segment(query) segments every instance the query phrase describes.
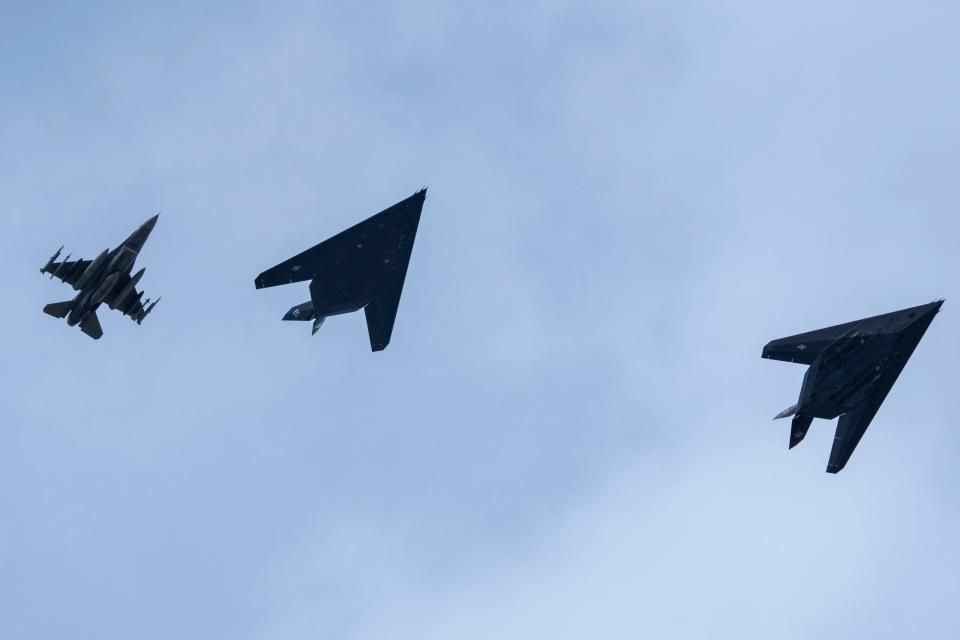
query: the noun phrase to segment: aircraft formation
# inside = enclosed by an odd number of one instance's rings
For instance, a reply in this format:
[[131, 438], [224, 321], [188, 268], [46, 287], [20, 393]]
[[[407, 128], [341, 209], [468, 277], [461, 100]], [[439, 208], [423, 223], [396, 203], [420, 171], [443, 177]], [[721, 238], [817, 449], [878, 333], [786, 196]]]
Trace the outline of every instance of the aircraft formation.
[[[774, 340], [763, 347], [762, 358], [808, 365], [797, 402], [777, 415], [775, 419], [791, 417], [789, 449], [802, 442], [814, 418], [839, 419], [826, 471], [834, 474], [842, 470], [943, 303], [939, 301]], [[372, 352], [383, 351], [390, 342], [426, 194], [425, 188], [365, 220], [262, 272], [253, 281], [257, 289], [309, 281], [310, 300], [292, 307], [282, 320], [311, 322], [314, 335], [327, 317], [363, 309]], [[161, 300], [152, 301], [136, 288], [146, 269], [130, 273], [158, 219], [158, 214], [146, 221], [115, 249], [106, 249], [92, 260], [58, 261], [62, 246], [39, 271], [70, 285], [77, 293], [72, 300], [45, 305], [43, 313], [63, 319], [95, 340], [104, 335], [96, 311], [104, 304], [140, 324]]]

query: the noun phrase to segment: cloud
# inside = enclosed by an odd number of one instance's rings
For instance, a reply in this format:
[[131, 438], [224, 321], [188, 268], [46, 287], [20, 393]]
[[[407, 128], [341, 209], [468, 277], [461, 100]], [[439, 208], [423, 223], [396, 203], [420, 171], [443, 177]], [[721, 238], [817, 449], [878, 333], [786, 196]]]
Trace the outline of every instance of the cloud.
[[[295, 548], [281, 578], [276, 621], [261, 637], [298, 639], [331, 633], [339, 637], [460, 638], [596, 637], [627, 638], [642, 633], [666, 637], [787, 637], [862, 635], [894, 638], [911, 631], [937, 636], [949, 633], [958, 621], [948, 594], [954, 568], [950, 542], [959, 522], [949, 500], [914, 498], [929, 491], [919, 474], [895, 476], [872, 486], [862, 480], [784, 472], [784, 459], [761, 446], [746, 444], [740, 460], [703, 451], [667, 465], [653, 456], [613, 470], [596, 490], [574, 502], [561, 517], [547, 520], [536, 540], [517, 542], [501, 553], [487, 555], [465, 572], [459, 563], [429, 573], [429, 554], [407, 527], [362, 522], [336, 536], [314, 536], [312, 546]], [[326, 581], [322, 586], [301, 582], [305, 575]]]
[[[784, 426], [768, 420], [795, 397], [803, 370], [758, 359], [761, 344], [783, 335], [953, 294], [956, 142], [950, 74], [952, 5], [817, 3], [799, 9], [785, 3], [614, 3], [585, 9], [566, 2], [507, 7], [422, 2], [340, 7], [250, 4], [223, 10], [110, 12], [114, 25], [85, 30], [27, 15], [43, 37], [12, 40], [26, 60], [34, 47], [44, 53], [4, 94], [0, 189], [9, 197], [0, 259], [12, 303], [0, 320], [3, 385], [0, 492], [5, 511], [3, 567], [9, 577], [0, 635], [130, 637], [401, 637], [713, 635], [746, 637], [939, 632], [957, 621], [946, 599], [956, 559], [944, 542], [956, 528], [953, 433], [948, 404], [956, 332], [949, 300], [845, 472], [836, 479], [823, 474], [832, 426], [817, 423], [802, 447], [786, 455]], [[371, 357], [361, 317], [334, 317], [313, 340], [277, 319], [306, 289], [252, 290], [258, 271], [425, 185], [431, 187], [392, 346]], [[165, 299], [144, 327], [105, 317], [106, 340], [93, 344], [38, 313], [43, 304], [70, 293], [31, 272], [63, 240], [77, 253], [96, 253], [158, 209], [164, 212], [144, 256], [145, 286]]]

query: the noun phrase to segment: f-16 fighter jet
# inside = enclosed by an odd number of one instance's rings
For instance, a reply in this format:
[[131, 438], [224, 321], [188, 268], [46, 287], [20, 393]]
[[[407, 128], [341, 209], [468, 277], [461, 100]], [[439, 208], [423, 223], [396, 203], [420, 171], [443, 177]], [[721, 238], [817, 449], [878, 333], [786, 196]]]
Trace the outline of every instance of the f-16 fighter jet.
[[313, 321], [312, 331], [314, 335], [326, 317], [364, 309], [372, 352], [381, 351], [389, 344], [426, 193], [424, 189], [377, 214], [260, 274], [254, 282], [257, 289], [310, 280], [311, 301], [292, 307], [282, 320]]
[[61, 262], [56, 261], [63, 247], [59, 249], [41, 269], [41, 273], [49, 274], [72, 286], [78, 293], [73, 300], [45, 305], [43, 312], [57, 318], [67, 318], [68, 325], [73, 326], [79, 324], [82, 331], [93, 339], [99, 339], [103, 334], [96, 311], [101, 304], [105, 303], [112, 309], [118, 310], [140, 324], [159, 302], [159, 298], [151, 304], [149, 298], [141, 303], [143, 292], [135, 290], [146, 269], [141, 269], [131, 276], [131, 272], [138, 255], [156, 223], [159, 214], [149, 219], [135, 231], [118, 247], [112, 250], [105, 250], [92, 260], [82, 260], [71, 261], [69, 255]]
[[793, 416], [790, 437], [789, 448], [796, 446], [805, 436], [814, 418], [831, 419], [840, 416], [826, 472], [836, 473], [843, 469], [876, 413], [942, 304], [942, 300], [931, 303], [772, 341], [764, 347], [761, 357], [810, 365], [805, 374], [798, 403], [781, 412], [775, 419]]

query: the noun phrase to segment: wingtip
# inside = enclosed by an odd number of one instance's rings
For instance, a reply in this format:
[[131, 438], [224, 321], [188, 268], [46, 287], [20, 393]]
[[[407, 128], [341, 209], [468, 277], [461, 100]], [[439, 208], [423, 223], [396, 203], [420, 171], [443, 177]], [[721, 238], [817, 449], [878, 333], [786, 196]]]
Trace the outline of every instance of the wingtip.
[[826, 469], [826, 473], [834, 474], [838, 473], [845, 468], [846, 462], [840, 464], [828, 462]]

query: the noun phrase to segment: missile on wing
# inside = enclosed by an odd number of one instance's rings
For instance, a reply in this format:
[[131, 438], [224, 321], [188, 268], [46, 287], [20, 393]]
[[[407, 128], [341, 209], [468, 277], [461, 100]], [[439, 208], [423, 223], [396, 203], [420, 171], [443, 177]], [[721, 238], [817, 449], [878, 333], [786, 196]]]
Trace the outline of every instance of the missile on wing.
[[62, 245], [50, 258], [44, 267], [43, 266], [40, 270], [42, 274], [51, 270], [56, 260], [59, 256], [61, 252], [64, 247]]
[[145, 309], [141, 317], [137, 319], [137, 324], [141, 324], [143, 320], [148, 316], [157, 305], [162, 298], [159, 298], [147, 307]]
[[55, 269], [50, 269], [50, 280], [57, 276], [66, 269], [65, 265], [67, 265], [71, 256], [69, 253], [65, 260], [58, 265], [57, 265]]

